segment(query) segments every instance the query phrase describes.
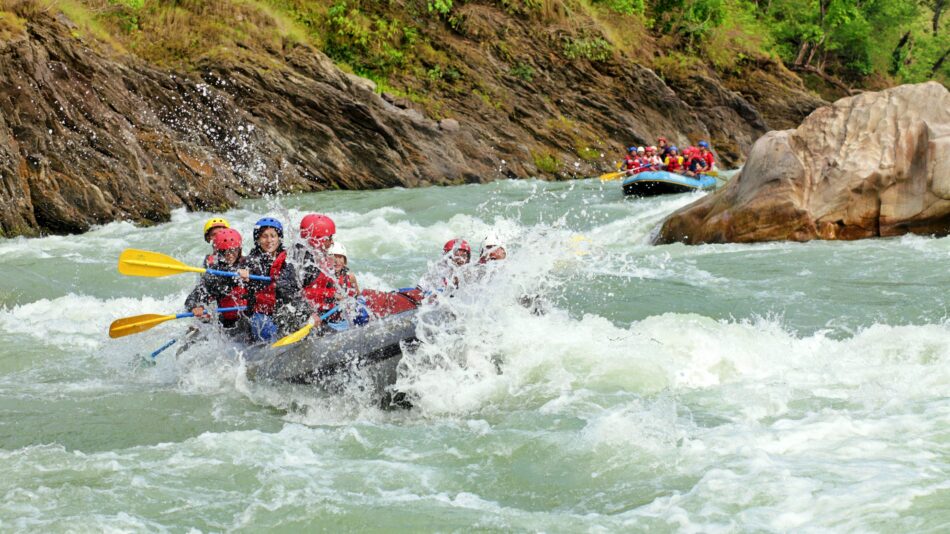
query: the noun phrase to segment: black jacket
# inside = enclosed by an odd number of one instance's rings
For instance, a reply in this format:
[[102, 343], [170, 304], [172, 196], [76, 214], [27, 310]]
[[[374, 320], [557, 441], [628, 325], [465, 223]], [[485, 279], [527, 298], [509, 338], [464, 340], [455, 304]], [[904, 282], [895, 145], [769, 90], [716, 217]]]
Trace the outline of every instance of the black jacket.
[[[275, 303], [274, 312], [272, 316], [279, 329], [283, 331], [303, 322], [300, 318], [309, 316], [306, 304], [301, 297], [300, 285], [297, 278], [295, 267], [287, 257], [276, 280], [275, 293]], [[276, 256], [285, 251], [282, 244], [276, 251], [275, 257], [270, 256], [257, 246], [242, 260], [242, 267], [249, 270], [250, 274], [270, 276], [270, 271]], [[257, 294], [269, 287], [270, 282], [247, 280], [247, 308], [244, 313], [248, 316], [253, 315]]]

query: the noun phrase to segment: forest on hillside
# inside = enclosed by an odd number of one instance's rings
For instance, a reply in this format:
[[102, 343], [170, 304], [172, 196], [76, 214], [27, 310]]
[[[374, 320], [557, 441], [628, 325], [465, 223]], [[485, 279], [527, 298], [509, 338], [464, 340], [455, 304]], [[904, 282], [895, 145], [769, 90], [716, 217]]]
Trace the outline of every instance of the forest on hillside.
[[[950, 79], [950, 31], [945, 16], [950, 0], [317, 0], [2, 0], [0, 32], [23, 24], [24, 3], [42, 11], [55, 4], [84, 32], [118, 50], [129, 51], [159, 65], [186, 67], [212, 55], [276, 50], [301, 41], [319, 48], [343, 68], [377, 81], [381, 88], [410, 96], [452, 87], [461, 70], [441, 50], [439, 40], [464, 29], [472, 6], [488, 4], [537, 27], [539, 41], [555, 39], [566, 60], [613, 61], [619, 54], [631, 58], [669, 78], [707, 66], [719, 71], [740, 70], [747, 61], [765, 58], [778, 59], [828, 98], [862, 89], [873, 89], [934, 79], [947, 85]], [[511, 71], [526, 80], [533, 75], [531, 63], [514, 61]], [[514, 58], [525, 51], [507, 50]]]

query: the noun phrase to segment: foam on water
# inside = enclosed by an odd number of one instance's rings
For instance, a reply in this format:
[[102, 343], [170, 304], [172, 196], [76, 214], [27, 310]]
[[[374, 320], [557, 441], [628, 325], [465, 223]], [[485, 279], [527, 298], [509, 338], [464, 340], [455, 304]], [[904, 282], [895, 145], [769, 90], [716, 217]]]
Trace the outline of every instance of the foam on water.
[[174, 211], [171, 224], [142, 229], [115, 222], [78, 237], [0, 240], [0, 266], [30, 271], [37, 279], [0, 308], [0, 525], [17, 530], [201, 530], [333, 528], [358, 531], [396, 524], [409, 530], [680, 531], [941, 531], [950, 524], [950, 325], [940, 288], [949, 281], [938, 267], [950, 249], [949, 240], [916, 237], [848, 243], [649, 247], [646, 242], [662, 216], [698, 198], [698, 194], [631, 200], [593, 181], [555, 184], [527, 181], [452, 188], [333, 193], [253, 202], [225, 215], [246, 235], [261, 214], [278, 214], [290, 229], [311, 209], [331, 213], [364, 289], [412, 286], [436, 263], [444, 240], [463, 235], [476, 247], [490, 230], [507, 240], [509, 257], [441, 303], [457, 320], [427, 327], [421, 349], [403, 358], [397, 387], [413, 400], [412, 411], [382, 412], [357, 381], [335, 395], [300, 386], [248, 382], [240, 349], [206, 326], [210, 336], [178, 355], [170, 348], [150, 367], [135, 367], [140, 356], [183, 334], [189, 321], [173, 321], [138, 335], [110, 341], [107, 325], [120, 316], [178, 311], [195, 277], [127, 281], [114, 274], [115, 257], [126, 246], [157, 250], [197, 265], [207, 248], [199, 233], [205, 215]]

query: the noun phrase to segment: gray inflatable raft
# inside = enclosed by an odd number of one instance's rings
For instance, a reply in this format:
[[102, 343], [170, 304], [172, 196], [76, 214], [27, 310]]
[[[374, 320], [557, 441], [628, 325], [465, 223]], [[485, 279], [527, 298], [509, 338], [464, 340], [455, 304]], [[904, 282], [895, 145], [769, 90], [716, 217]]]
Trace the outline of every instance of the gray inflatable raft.
[[371, 379], [379, 392], [396, 382], [396, 369], [404, 349], [410, 349], [417, 344], [415, 322], [416, 310], [410, 310], [375, 320], [361, 327], [353, 327], [341, 332], [324, 332], [323, 336], [312, 334], [295, 344], [275, 349], [267, 346], [249, 350], [245, 355], [248, 377], [253, 380], [259, 380], [323, 385], [331, 378], [343, 374], [357, 374]]

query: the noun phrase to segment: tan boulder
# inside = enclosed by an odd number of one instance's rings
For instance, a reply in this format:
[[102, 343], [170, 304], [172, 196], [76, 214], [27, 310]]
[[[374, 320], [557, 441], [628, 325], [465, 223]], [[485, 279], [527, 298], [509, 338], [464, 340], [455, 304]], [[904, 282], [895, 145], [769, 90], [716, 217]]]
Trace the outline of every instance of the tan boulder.
[[771, 131], [755, 142], [744, 169], [722, 189], [673, 213], [662, 223], [653, 243], [683, 242], [688, 244], [787, 240], [836, 239], [847, 240], [909, 233], [950, 235], [950, 92], [938, 82], [928, 82], [845, 98], [811, 113], [796, 130]]

